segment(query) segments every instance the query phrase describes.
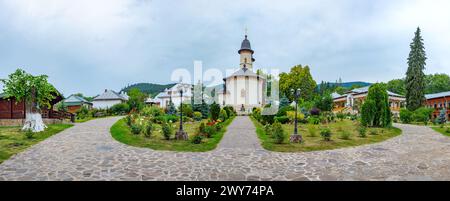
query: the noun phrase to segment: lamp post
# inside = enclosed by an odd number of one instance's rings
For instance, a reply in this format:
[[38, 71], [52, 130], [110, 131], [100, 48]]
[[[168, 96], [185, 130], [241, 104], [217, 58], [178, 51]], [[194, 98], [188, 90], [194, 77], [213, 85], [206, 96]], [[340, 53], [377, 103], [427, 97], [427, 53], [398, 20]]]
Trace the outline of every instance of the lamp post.
[[176, 139], [179, 140], [188, 140], [188, 134], [183, 129], [183, 96], [184, 89], [182, 85], [181, 84], [179, 88], [180, 98], [180, 124], [179, 129], [176, 133]]
[[298, 100], [300, 96], [300, 89], [294, 90], [292, 88], [291, 92], [294, 94], [295, 102], [295, 113], [294, 128], [294, 132], [290, 137], [290, 142], [293, 143], [298, 143], [302, 142], [302, 137], [299, 133], [298, 135], [298, 114], [297, 116], [298, 110]]

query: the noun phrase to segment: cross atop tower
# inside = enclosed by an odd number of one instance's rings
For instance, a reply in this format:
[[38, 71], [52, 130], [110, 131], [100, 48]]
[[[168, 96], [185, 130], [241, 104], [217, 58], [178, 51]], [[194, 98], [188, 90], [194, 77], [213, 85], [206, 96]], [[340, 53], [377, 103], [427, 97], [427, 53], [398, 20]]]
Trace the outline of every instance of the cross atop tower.
[[245, 35], [247, 38], [248, 33], [248, 29], [246, 25], [245, 30]]

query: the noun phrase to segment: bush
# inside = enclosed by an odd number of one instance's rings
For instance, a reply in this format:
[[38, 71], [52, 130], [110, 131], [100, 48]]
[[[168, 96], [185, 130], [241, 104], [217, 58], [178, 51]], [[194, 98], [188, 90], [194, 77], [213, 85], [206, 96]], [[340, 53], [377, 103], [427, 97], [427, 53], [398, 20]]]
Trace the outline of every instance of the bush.
[[364, 126], [360, 126], [358, 129], [358, 131], [359, 137], [364, 138], [366, 137], [367, 128]]
[[125, 119], [126, 124], [130, 127], [131, 127], [133, 120], [132, 116], [131, 115], [127, 115]]
[[422, 122], [426, 125], [427, 125], [434, 110], [434, 108], [429, 108], [421, 107], [413, 112], [413, 120], [417, 122]]
[[340, 112], [336, 114], [336, 116], [341, 122], [345, 117], [346, 115], [344, 113]]
[[219, 117], [221, 109], [220, 110], [220, 105], [214, 102], [214, 103], [210, 105], [210, 109], [211, 119], [214, 121], [216, 121]]
[[448, 133], [450, 133], [450, 127], [446, 127], [446, 128], [445, 132]]
[[136, 135], [139, 135], [140, 134], [142, 130], [142, 126], [141, 126], [137, 124], [132, 124], [131, 127], [131, 132]]
[[221, 123], [218, 123], [214, 125], [215, 130], [218, 132], [222, 130], [223, 126]]
[[205, 134], [207, 138], [211, 138], [216, 132], [217, 131], [215, 127], [216, 126], [206, 126], [205, 129]]
[[340, 138], [344, 140], [350, 140], [351, 138], [351, 133], [349, 131], [345, 130], [344, 129], [341, 133]]
[[229, 118], [226, 111], [223, 109], [222, 108], [219, 115], [219, 119], [223, 121], [225, 121]]
[[76, 118], [79, 119], [83, 119], [88, 117], [89, 115], [89, 111], [87, 107], [86, 106], [82, 106], [79, 110], [77, 110], [75, 114], [76, 114]]
[[229, 117], [237, 115], [236, 114], [236, 112], [232, 106], [225, 106], [223, 109], [227, 112], [227, 116]]
[[[294, 122], [295, 120], [295, 111], [289, 111], [286, 113], [288, 118], [290, 122]], [[303, 113], [299, 112], [297, 114], [297, 118], [299, 122], [303, 122], [305, 119], [305, 115]]]
[[286, 107], [281, 107], [278, 111], [276, 115], [278, 117], [283, 116], [287, 116], [287, 112], [290, 111], [295, 111], [295, 108], [291, 106], [284, 106]]
[[400, 119], [402, 122], [403, 123], [407, 124], [412, 122], [413, 118], [413, 112], [412, 112], [407, 109], [404, 108], [400, 110]]
[[324, 141], [331, 141], [332, 132], [331, 131], [329, 128], [322, 128], [320, 132], [320, 134], [322, 137]]
[[320, 110], [317, 108], [312, 108], [310, 111], [310, 115], [315, 116], [319, 116], [320, 114]]
[[146, 106], [148, 107], [144, 107], [141, 111], [141, 114], [144, 116], [149, 117], [153, 117], [153, 118], [164, 115], [165, 114], [163, 109], [159, 107], [155, 106]]
[[193, 119], [196, 121], [201, 121], [202, 119], [202, 113], [200, 112], [194, 112], [193, 115]]
[[261, 109], [259, 108], [253, 108], [252, 112], [252, 116], [259, 122], [263, 121], [262, 120]]
[[370, 135], [378, 135], [378, 132], [375, 130], [371, 130], [370, 133]]
[[147, 125], [146, 125], [144, 133], [145, 137], [151, 137], [153, 129], [153, 125], [152, 122], [148, 121], [150, 122], [147, 122]]
[[391, 126], [392, 122], [392, 115], [390, 109], [388, 98], [388, 95], [385, 84], [377, 83], [379, 84], [374, 84], [370, 86], [366, 100], [362, 106], [361, 113], [361, 122], [363, 126], [376, 127], [387, 127]]
[[313, 125], [308, 125], [307, 129], [308, 127], [308, 132], [310, 137], [316, 137], [317, 135], [317, 130], [315, 126]]
[[200, 135], [195, 135], [192, 139], [192, 143], [195, 144], [201, 144], [203, 139], [204, 138]]
[[268, 124], [266, 126], [265, 124], [263, 128], [266, 135], [268, 135], [272, 136], [273, 132], [273, 130], [272, 125]]
[[276, 122], [272, 125], [273, 129], [273, 132], [272, 137], [273, 137], [276, 144], [280, 144], [284, 142], [286, 135], [285, 137], [284, 131], [281, 124], [282, 123]]
[[192, 106], [189, 104], [182, 104], [183, 109], [182, 107], [183, 116], [186, 115], [188, 117], [193, 117], [193, 111], [194, 113]]
[[173, 128], [171, 123], [163, 122], [162, 125], [162, 129], [163, 135], [166, 140], [170, 140], [171, 137], [173, 132]]
[[308, 122], [309, 124], [318, 125], [320, 122], [320, 118], [312, 116], [308, 118]]
[[110, 108], [111, 112], [115, 115], [121, 115], [129, 113], [130, 109], [129, 105], [126, 103], [119, 103], [114, 105]]
[[28, 139], [32, 139], [34, 135], [34, 134], [31, 129], [27, 129], [24, 134], [25, 134], [26, 138]]
[[201, 122], [198, 129], [198, 134], [203, 135], [206, 133], [206, 126], [204, 122]]
[[274, 120], [280, 122], [281, 124], [285, 124], [289, 123], [289, 118], [286, 116], [281, 116], [279, 117], [275, 117]]

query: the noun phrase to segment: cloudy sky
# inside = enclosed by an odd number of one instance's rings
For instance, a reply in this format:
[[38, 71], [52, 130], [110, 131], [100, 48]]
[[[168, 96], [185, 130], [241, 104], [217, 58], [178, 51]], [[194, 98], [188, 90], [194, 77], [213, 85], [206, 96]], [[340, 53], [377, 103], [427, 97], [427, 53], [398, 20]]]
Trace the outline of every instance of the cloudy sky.
[[409, 45], [418, 26], [422, 29], [429, 60], [425, 73], [450, 73], [450, 0], [419, 1], [407, 0], [297, 0], [288, 1], [210, 0], [153, 0], [0, 0], [0, 78], [5, 78], [18, 67], [34, 74], [48, 74], [51, 82], [66, 95], [78, 92], [94, 96], [107, 88], [117, 90], [128, 84], [140, 82], [169, 83], [173, 69], [184, 68], [193, 70], [193, 60], [203, 60], [203, 68], [218, 68], [223, 70], [239, 66], [239, 58], [237, 52], [244, 35], [244, 29], [248, 26], [248, 35], [255, 53], [256, 68], [279, 68], [282, 72], [297, 64], [309, 65], [316, 81], [334, 81], [341, 77], [343, 81], [360, 81], [377, 82], [403, 77], [407, 67], [406, 60], [409, 50]]

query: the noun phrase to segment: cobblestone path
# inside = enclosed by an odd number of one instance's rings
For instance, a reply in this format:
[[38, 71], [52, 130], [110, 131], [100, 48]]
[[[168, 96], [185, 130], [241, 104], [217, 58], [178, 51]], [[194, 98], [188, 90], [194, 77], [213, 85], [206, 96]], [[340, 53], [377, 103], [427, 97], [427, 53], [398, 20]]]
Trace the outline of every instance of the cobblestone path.
[[403, 134], [395, 138], [376, 144], [336, 150], [301, 153], [278, 153], [266, 151], [260, 147], [252, 124], [248, 117], [237, 117], [229, 127], [227, 132], [216, 150], [203, 153], [181, 153], [162, 151], [131, 147], [115, 141], [109, 133], [109, 129], [118, 119], [118, 117], [94, 120], [74, 126], [38, 144], [0, 164], [0, 180], [450, 180], [450, 138], [437, 133], [426, 127], [410, 125], [395, 125], [403, 130]]

